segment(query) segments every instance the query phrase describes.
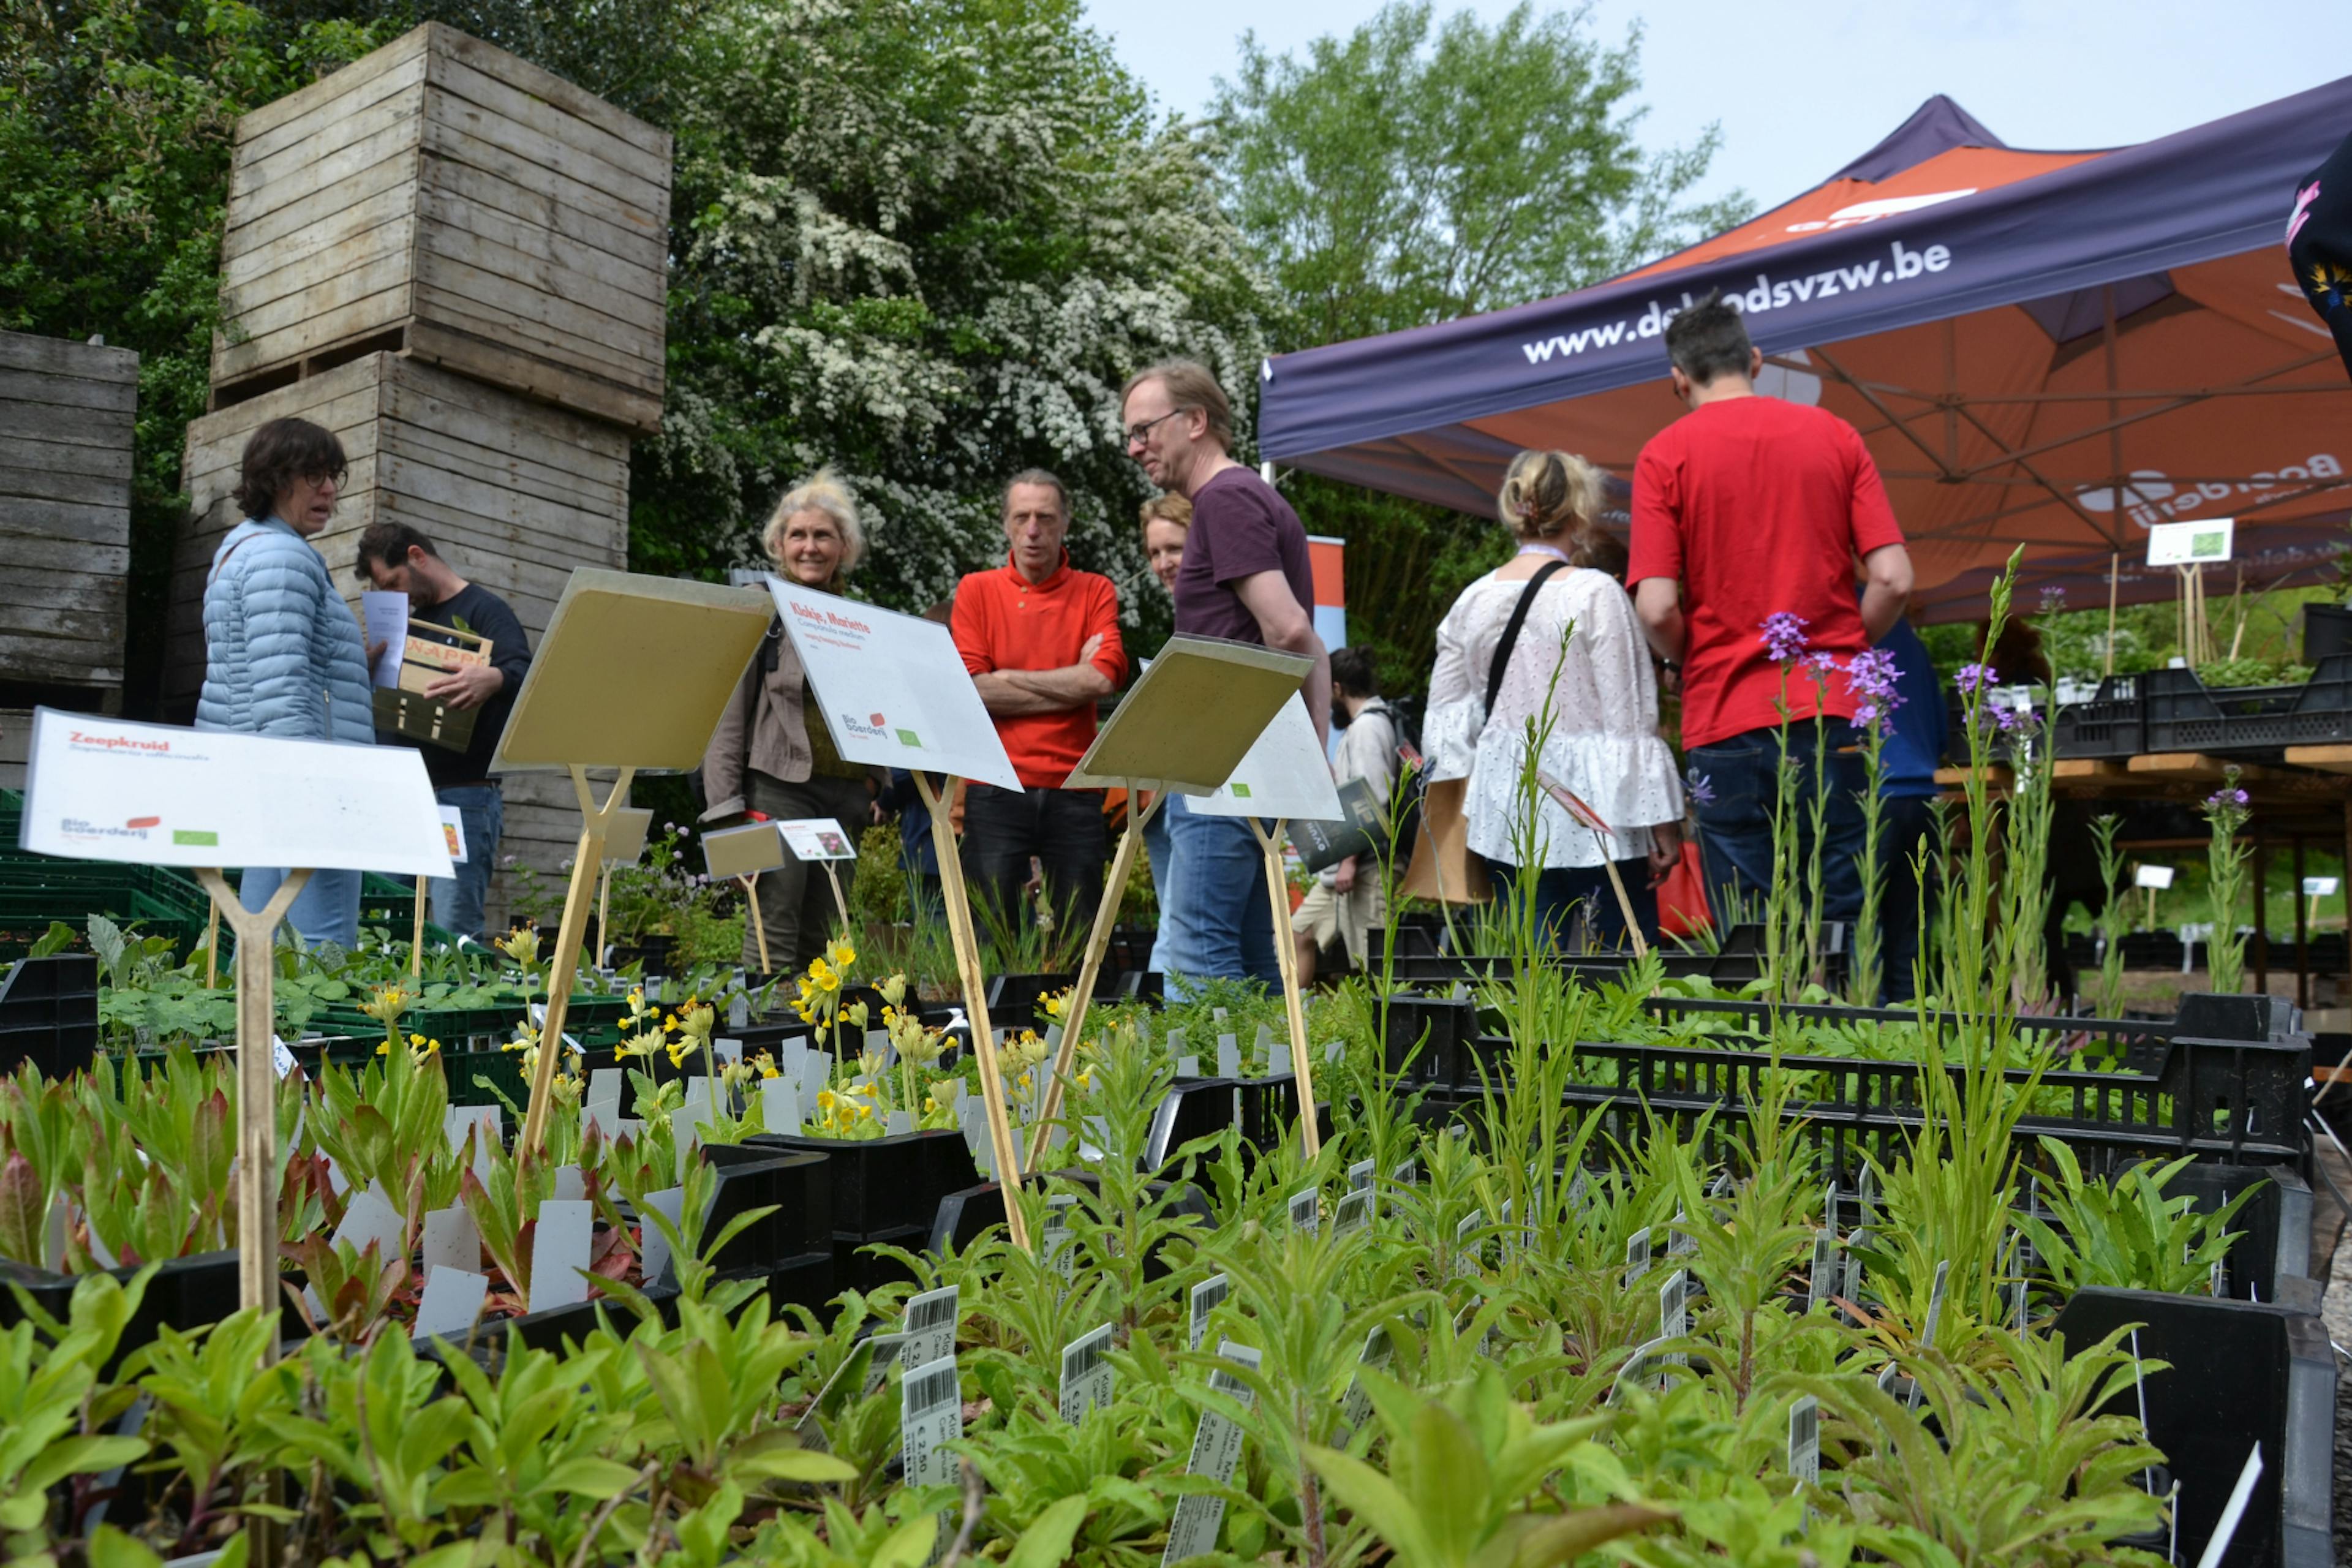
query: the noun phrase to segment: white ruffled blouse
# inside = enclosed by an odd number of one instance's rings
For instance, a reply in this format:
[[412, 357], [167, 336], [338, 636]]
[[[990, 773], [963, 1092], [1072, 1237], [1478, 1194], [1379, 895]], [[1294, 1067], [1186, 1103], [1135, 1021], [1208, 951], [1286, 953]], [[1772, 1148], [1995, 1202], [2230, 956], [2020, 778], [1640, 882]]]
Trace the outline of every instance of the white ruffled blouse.
[[1547, 795], [1538, 797], [1545, 868], [1590, 868], [1649, 853], [1650, 825], [1681, 820], [1685, 800], [1671, 750], [1658, 732], [1657, 696], [1652, 665], [1628, 595], [1612, 577], [1598, 570], [1573, 568], [1554, 575], [1538, 590], [1505, 673], [1492, 714], [1483, 711], [1487, 678], [1506, 623], [1527, 584], [1486, 574], [1465, 588], [1438, 627], [1423, 736], [1433, 782], [1466, 777], [1467, 847], [1490, 860], [1517, 864], [1515, 832], [1529, 720], [1539, 720], [1549, 694], [1552, 728], [1541, 745], [1541, 766], [1613, 827], [1607, 845]]

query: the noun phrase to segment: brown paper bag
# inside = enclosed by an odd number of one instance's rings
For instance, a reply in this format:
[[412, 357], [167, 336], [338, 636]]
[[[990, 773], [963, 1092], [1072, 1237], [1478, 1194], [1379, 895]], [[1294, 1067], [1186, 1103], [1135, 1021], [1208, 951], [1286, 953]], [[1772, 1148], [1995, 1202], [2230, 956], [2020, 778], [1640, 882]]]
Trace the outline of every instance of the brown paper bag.
[[1400, 886], [1401, 894], [1432, 901], [1460, 904], [1487, 902], [1492, 894], [1485, 860], [1466, 847], [1467, 821], [1464, 809], [1467, 779], [1455, 779], [1428, 784], [1423, 795], [1421, 821], [1405, 876]]

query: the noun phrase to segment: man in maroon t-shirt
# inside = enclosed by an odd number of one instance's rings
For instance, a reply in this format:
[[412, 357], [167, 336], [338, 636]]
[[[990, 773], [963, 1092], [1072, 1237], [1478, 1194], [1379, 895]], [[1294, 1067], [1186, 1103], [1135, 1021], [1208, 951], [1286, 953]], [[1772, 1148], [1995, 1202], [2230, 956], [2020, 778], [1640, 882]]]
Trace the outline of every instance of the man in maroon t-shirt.
[[[1781, 712], [1785, 704], [1797, 783], [1800, 865], [1809, 860], [1816, 769], [1829, 768], [1822, 919], [1850, 921], [1860, 914], [1864, 772], [1851, 721], [1858, 706], [1843, 666], [1885, 634], [1901, 616], [1913, 583], [1912, 567], [1874, 465], [1855, 429], [1827, 411], [1755, 394], [1761, 362], [1736, 310], [1713, 295], [1676, 315], [1664, 331], [1675, 392], [1692, 411], [1644, 445], [1634, 471], [1629, 576], [1652, 647], [1683, 676], [1682, 740], [1691, 768], [1709, 898], [1718, 930], [1769, 896]], [[1800, 655], [1834, 658], [1837, 668], [1797, 662]], [[1853, 588], [1858, 558], [1865, 584], [1858, 605]]]
[[[1231, 459], [1231, 405], [1212, 374], [1195, 362], [1172, 360], [1137, 373], [1122, 390], [1122, 416], [1129, 448], [1154, 484], [1191, 499], [1194, 511], [1174, 588], [1176, 632], [1254, 643], [1313, 658], [1304, 694], [1319, 737], [1328, 742], [1330, 702], [1329, 663], [1312, 620], [1312, 579], [1305, 530], [1291, 506], [1255, 471]], [[1178, 979], [1252, 978], [1280, 984], [1263, 857], [1245, 819], [1190, 815], [1180, 795], [1166, 806], [1172, 863], [1166, 870], [1167, 893], [1152, 963], [1180, 993]]]

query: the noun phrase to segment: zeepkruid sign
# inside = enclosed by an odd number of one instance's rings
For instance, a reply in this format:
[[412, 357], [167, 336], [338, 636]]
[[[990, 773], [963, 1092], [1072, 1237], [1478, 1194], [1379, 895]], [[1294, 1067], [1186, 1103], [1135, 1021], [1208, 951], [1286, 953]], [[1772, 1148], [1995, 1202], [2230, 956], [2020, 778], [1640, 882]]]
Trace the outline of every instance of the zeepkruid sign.
[[139, 723], [40, 709], [34, 710], [20, 848], [56, 856], [185, 868], [263, 866], [366, 870], [446, 878], [454, 873], [440, 812], [420, 753], [413, 748], [345, 745]]

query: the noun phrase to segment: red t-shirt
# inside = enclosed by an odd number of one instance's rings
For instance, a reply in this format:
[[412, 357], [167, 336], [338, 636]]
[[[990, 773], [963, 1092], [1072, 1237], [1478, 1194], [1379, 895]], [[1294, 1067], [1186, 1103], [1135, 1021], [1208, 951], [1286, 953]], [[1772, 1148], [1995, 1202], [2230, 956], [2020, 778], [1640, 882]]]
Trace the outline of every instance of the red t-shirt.
[[[1013, 563], [963, 576], [952, 605], [950, 631], [968, 670], [975, 675], [1000, 670], [1050, 670], [1076, 665], [1085, 640], [1099, 633], [1105, 640], [1090, 663], [1116, 686], [1124, 677], [1126, 663], [1118, 629], [1116, 589], [1108, 576], [1072, 569], [1066, 553], [1062, 564], [1042, 583], [1032, 584]], [[1088, 701], [1061, 711], [992, 718], [1010, 760], [1024, 786], [1059, 787], [1084, 755], [1097, 731], [1096, 705]]]
[[[1828, 651], [1843, 661], [1869, 646], [1854, 594], [1854, 559], [1903, 540], [1874, 465], [1854, 427], [1826, 411], [1759, 395], [1703, 404], [1648, 441], [1638, 458], [1633, 480], [1628, 580], [1679, 579], [1685, 626], [1682, 740], [1685, 747], [1710, 743], [1779, 723], [1783, 674], [1760, 640], [1766, 616], [1782, 611], [1804, 619], [1809, 649]], [[1819, 692], [1810, 673], [1791, 669], [1786, 681], [1788, 709], [1799, 720], [1822, 712], [1851, 719], [1856, 704], [1842, 672], [1828, 673]]]

